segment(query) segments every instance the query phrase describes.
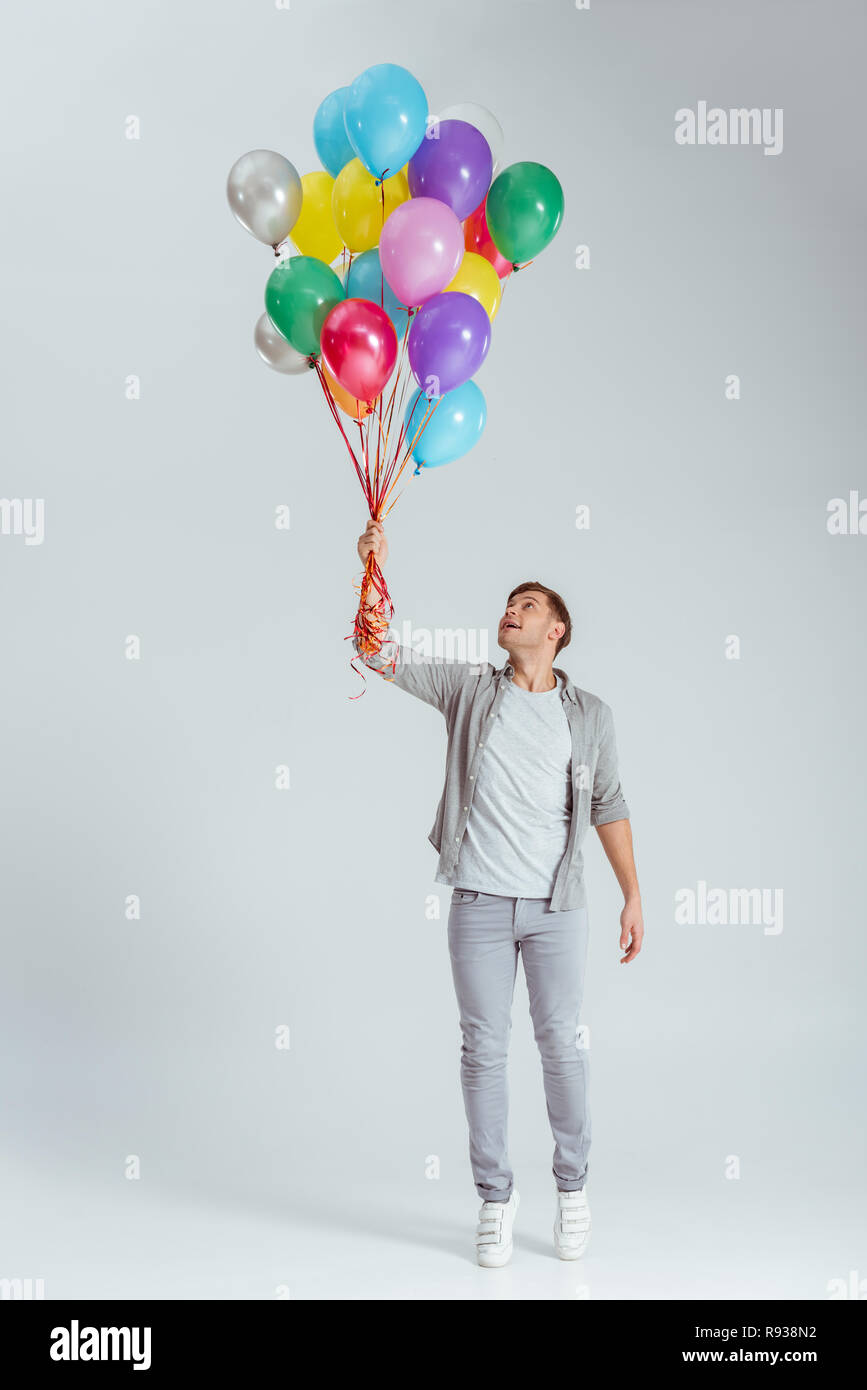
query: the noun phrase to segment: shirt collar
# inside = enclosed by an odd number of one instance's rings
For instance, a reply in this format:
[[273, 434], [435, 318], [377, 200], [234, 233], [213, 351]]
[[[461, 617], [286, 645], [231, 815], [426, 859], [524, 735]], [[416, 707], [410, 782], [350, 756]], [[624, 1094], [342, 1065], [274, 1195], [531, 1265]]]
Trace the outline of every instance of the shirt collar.
[[[567, 673], [559, 668], [553, 667], [554, 675], [563, 679], [563, 688], [566, 695], [573, 704], [577, 703], [577, 699], [575, 693], [573, 685]], [[506, 662], [500, 673], [500, 677], [511, 681], [514, 676], [514, 668], [510, 662]]]

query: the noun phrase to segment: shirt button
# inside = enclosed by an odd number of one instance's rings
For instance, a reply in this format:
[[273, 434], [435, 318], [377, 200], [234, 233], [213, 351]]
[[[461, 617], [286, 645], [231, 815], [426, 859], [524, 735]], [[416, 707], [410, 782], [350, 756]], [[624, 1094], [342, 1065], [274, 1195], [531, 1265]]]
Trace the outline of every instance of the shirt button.
[[478, 746], [481, 748], [485, 747], [484, 746], [484, 743], [481, 741], [480, 741]]
[[474, 775], [472, 774], [471, 773], [469, 779], [470, 781], [474, 780]]
[[461, 843], [460, 842], [460, 837], [456, 837], [455, 842], [457, 844]]
[[467, 812], [468, 810], [468, 806], [464, 806], [463, 808], [464, 812]]

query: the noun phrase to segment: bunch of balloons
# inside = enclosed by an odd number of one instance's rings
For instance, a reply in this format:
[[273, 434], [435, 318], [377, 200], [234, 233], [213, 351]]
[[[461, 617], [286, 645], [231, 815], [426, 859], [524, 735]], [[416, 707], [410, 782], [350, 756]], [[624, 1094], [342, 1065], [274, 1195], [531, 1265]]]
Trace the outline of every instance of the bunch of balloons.
[[[465, 104], [431, 115], [422, 85], [405, 68], [389, 63], [373, 66], [323, 99], [313, 121], [313, 140], [323, 168], [301, 176], [283, 154], [259, 149], [242, 156], [230, 169], [227, 191], [231, 209], [240, 223], [279, 257], [265, 287], [265, 312], [255, 326], [255, 346], [261, 358], [276, 371], [290, 376], [315, 370], [331, 413], [349, 451], [373, 518], [380, 519], [394, 506], [396, 485], [410, 458], [418, 471], [455, 461], [477, 444], [487, 422], [484, 396], [473, 378], [487, 356], [505, 282], [549, 245], [563, 218], [563, 191], [555, 175], [540, 163], [522, 162], [500, 169], [504, 135], [495, 117], [481, 105]], [[393, 612], [384, 579], [373, 556], [365, 571], [355, 632], [361, 654], [374, 649]], [[379, 605], [368, 604], [372, 584], [382, 598]], [[409, 382], [416, 383], [409, 401], [403, 399]]]

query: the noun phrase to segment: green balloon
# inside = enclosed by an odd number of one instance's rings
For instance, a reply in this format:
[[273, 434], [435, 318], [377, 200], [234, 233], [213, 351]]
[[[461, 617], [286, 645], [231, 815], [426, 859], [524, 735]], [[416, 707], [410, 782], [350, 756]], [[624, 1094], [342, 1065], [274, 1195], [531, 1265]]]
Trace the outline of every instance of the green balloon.
[[320, 334], [325, 319], [334, 305], [346, 297], [346, 291], [337, 274], [320, 259], [298, 255], [277, 266], [270, 275], [265, 289], [265, 305], [268, 316], [274, 325], [296, 350], [306, 355], [318, 356], [320, 352]]
[[551, 169], [534, 162], [519, 162], [504, 169], [493, 182], [487, 196], [485, 212], [488, 228], [497, 250], [508, 260], [515, 264], [534, 258], [549, 244], [558, 230], [563, 217], [564, 199], [562, 187]]

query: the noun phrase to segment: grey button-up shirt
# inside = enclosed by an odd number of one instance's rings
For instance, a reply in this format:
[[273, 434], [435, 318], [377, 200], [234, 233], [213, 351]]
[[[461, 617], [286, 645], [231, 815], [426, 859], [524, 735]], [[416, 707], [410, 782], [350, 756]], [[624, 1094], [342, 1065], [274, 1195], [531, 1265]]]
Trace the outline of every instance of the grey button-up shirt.
[[[369, 668], [381, 671], [384, 679], [437, 708], [444, 715], [448, 736], [445, 783], [429, 839], [439, 854], [438, 879], [456, 885], [455, 871], [472, 804], [475, 786], [485, 749], [486, 729], [495, 716], [514, 671], [509, 662], [497, 670], [491, 663], [476, 664], [441, 658], [424, 657], [391, 639], [384, 644], [381, 655], [366, 662]], [[556, 877], [549, 908], [555, 912], [585, 905], [582, 844], [589, 827], [629, 818], [629, 810], [621, 791], [611, 708], [595, 695], [575, 687], [566, 673], [554, 668], [564, 681], [564, 707], [571, 730], [573, 806], [567, 847]]]

